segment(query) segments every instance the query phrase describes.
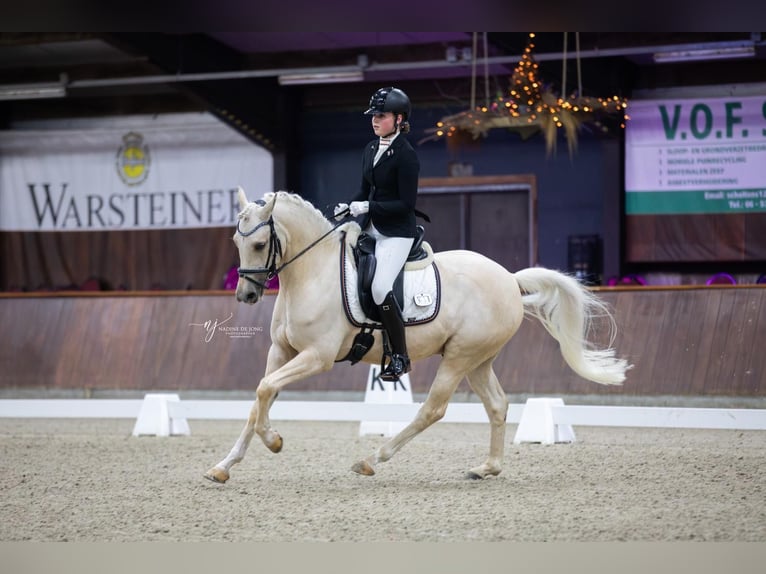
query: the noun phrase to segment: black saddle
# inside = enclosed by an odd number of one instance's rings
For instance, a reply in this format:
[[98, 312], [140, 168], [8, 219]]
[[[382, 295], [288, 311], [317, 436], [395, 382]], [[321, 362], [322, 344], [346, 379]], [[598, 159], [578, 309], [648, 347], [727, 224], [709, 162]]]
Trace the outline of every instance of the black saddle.
[[[375, 255], [375, 249], [376, 241], [374, 237], [366, 233], [362, 233], [359, 237], [356, 246], [352, 249], [357, 269], [357, 289], [361, 306], [366, 316], [373, 321], [380, 322], [380, 316], [377, 306], [374, 302], [371, 291], [371, 286], [375, 273], [377, 262]], [[406, 262], [422, 260], [428, 257], [428, 253], [422, 246], [425, 230], [421, 224], [416, 226], [416, 236]], [[402, 267], [393, 285], [393, 292], [400, 309], [404, 309], [403, 283], [404, 269]]]

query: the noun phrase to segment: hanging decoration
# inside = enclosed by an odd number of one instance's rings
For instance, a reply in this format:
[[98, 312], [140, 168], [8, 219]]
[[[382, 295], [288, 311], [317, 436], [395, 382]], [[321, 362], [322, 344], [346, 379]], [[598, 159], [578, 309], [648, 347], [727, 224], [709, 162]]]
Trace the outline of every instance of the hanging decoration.
[[[582, 95], [579, 50], [579, 33], [577, 39], [578, 90], [567, 97], [557, 95], [538, 77], [538, 65], [533, 55], [535, 33], [531, 33], [520, 61], [514, 70], [507, 95], [500, 94], [495, 100], [478, 107], [474, 102], [474, 88], [472, 88], [472, 105], [468, 110], [442, 118], [435, 127], [425, 130], [429, 135], [418, 143], [459, 136], [461, 132], [471, 134], [473, 138], [486, 137], [490, 130], [504, 128], [516, 132], [524, 139], [541, 132], [545, 139], [548, 155], [555, 151], [558, 129], [564, 129], [567, 138], [570, 157], [577, 148], [577, 131], [585, 124], [591, 124], [597, 129], [604, 132], [610, 131], [610, 126], [619, 122], [620, 128], [625, 128], [627, 100], [616, 95], [608, 98], [587, 97]], [[562, 93], [566, 90], [566, 32], [565, 41]], [[485, 60], [487, 55], [485, 34]], [[475, 75], [472, 81], [475, 87]]]

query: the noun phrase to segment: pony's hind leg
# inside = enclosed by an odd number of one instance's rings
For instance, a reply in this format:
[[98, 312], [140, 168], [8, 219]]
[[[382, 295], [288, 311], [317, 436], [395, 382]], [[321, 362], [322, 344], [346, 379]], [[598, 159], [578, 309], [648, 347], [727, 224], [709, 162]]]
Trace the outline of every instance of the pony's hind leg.
[[471, 388], [480, 398], [488, 414], [490, 425], [490, 440], [489, 455], [485, 463], [468, 471], [466, 477], [474, 479], [481, 479], [491, 476], [495, 476], [501, 472], [501, 467], [504, 451], [504, 445], [506, 429], [506, 420], [508, 405], [508, 399], [497, 378], [492, 367], [495, 357], [493, 357], [468, 374], [468, 381]]
[[433, 424], [443, 418], [450, 398], [465, 375], [466, 370], [463, 361], [459, 361], [445, 357], [440, 364], [435, 379], [423, 404], [419, 410], [414, 420], [399, 433], [380, 447], [373, 455], [353, 465], [352, 470], [359, 474], [370, 476], [375, 474], [375, 464], [388, 461], [392, 456], [414, 437]]

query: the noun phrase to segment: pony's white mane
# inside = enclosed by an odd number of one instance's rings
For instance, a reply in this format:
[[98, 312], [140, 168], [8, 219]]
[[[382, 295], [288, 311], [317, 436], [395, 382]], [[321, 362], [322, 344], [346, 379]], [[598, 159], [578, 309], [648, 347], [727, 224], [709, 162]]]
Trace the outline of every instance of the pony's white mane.
[[[317, 209], [308, 201], [296, 194], [285, 191], [279, 191], [275, 192], [267, 192], [262, 199], [267, 204], [271, 202], [276, 194], [277, 198], [275, 209], [279, 208], [280, 204], [287, 203], [303, 211], [302, 215], [307, 216], [317, 224], [329, 229], [330, 223], [321, 212]], [[237, 217], [240, 220], [248, 218], [252, 210], [262, 207], [254, 202], [249, 202], [243, 210], [239, 212]]]

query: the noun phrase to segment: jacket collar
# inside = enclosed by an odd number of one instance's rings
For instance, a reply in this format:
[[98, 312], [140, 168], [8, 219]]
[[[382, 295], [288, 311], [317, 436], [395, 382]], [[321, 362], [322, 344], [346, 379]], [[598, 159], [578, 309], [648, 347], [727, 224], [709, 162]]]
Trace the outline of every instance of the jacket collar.
[[[400, 134], [394, 138], [377, 163], [374, 167], [381, 165], [381, 163], [394, 156], [399, 149], [404, 143], [407, 140]], [[379, 139], [371, 141], [370, 148], [373, 158], [377, 152], [379, 147]]]

